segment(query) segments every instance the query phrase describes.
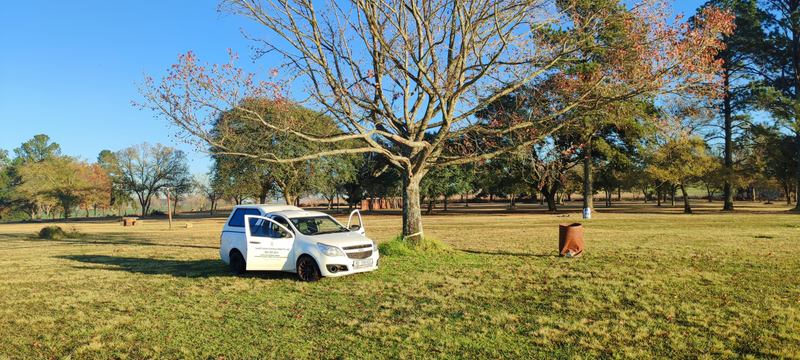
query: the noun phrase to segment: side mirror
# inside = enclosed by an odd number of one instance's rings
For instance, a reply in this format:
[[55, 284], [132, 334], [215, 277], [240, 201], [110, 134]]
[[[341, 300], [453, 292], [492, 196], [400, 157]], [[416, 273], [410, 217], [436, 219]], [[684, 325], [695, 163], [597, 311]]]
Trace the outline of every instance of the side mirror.
[[350, 225], [350, 230], [353, 231], [358, 231], [360, 229], [360, 225], [352, 225], [351, 227]]

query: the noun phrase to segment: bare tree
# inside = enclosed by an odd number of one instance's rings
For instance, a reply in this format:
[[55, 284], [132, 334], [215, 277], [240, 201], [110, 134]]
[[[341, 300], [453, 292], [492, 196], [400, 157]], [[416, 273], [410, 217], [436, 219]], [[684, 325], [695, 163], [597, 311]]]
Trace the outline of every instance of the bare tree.
[[170, 185], [177, 176], [188, 173], [188, 165], [185, 154], [181, 151], [158, 144], [154, 146], [148, 143], [144, 143], [126, 148], [115, 153], [114, 173], [118, 175], [124, 191], [135, 194], [142, 208], [142, 216], [146, 216], [149, 212], [152, 196], [162, 191], [165, 187]]
[[188, 166], [182, 168], [180, 172], [172, 174], [170, 182], [166, 186], [170, 191], [163, 191], [162, 194], [166, 197], [171, 197], [172, 205], [172, 212], [173, 216], [177, 214], [178, 203], [183, 201], [188, 195], [193, 192], [193, 187], [195, 183], [192, 174], [190, 174]]
[[210, 201], [210, 215], [213, 215], [218, 202], [222, 198], [223, 194], [215, 183], [212, 174], [202, 174], [194, 177], [194, 189], [203, 197]]
[[[490, 158], [514, 149], [487, 149], [470, 145], [472, 139], [528, 131], [540, 134], [517, 146], [528, 146], [565, 124], [553, 120], [567, 112], [593, 108], [637, 96], [696, 90], [700, 84], [715, 82], [719, 65], [711, 60], [719, 44], [718, 33], [729, 31], [730, 16], [709, 9], [698, 19], [704, 26], [686, 27], [665, 18], [671, 11], [657, 0], [647, 0], [626, 11], [609, 11], [601, 5], [579, 9], [580, 0], [492, 0], [470, 1], [448, 0], [358, 0], [346, 2], [329, 1], [321, 8], [312, 0], [227, 0], [220, 5], [222, 11], [246, 17], [267, 29], [265, 36], [246, 35], [259, 44], [262, 53], [278, 53], [285, 62], [272, 71], [273, 76], [283, 72], [288, 80], [304, 84], [308, 100], [339, 122], [339, 132], [324, 137], [296, 130], [291, 121], [272, 122], [250, 111], [251, 120], [269, 131], [285, 132], [318, 143], [350, 142], [358, 145], [310, 152], [303, 156], [284, 158], [272, 153], [239, 152], [235, 144], [211, 137], [210, 122], [218, 113], [233, 108], [244, 110], [242, 99], [269, 96], [283, 101], [288, 83], [268, 83], [235, 67], [233, 63], [221, 65], [202, 65], [191, 52], [182, 56], [158, 85], [149, 76], [139, 85], [146, 102], [135, 104], [153, 110], [183, 131], [178, 135], [204, 149], [212, 146], [218, 152], [276, 162], [292, 162], [336, 154], [373, 152], [380, 154], [403, 175], [403, 233], [414, 243], [423, 236], [420, 208], [420, 181], [432, 167], [459, 164]], [[544, 90], [565, 93], [549, 112], [521, 119], [512, 126], [494, 129], [478, 122], [474, 115], [486, 105], [527, 83]], [[609, 67], [587, 69], [582, 73], [565, 73], [565, 65], [585, 61], [579, 53], [598, 53], [597, 47], [604, 47]], [[599, 30], [612, 28], [624, 37], [613, 43], [599, 43], [592, 38]], [[468, 145], [443, 154], [444, 148], [456, 140]]]

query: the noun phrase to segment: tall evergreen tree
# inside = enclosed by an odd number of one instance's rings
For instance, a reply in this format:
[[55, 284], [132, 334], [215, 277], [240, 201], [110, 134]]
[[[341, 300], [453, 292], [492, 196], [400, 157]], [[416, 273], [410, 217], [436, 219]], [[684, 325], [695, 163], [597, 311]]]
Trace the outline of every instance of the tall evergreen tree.
[[727, 47], [718, 53], [716, 58], [722, 61], [722, 66], [724, 73], [724, 81], [723, 96], [720, 100], [719, 104], [724, 140], [724, 184], [723, 191], [724, 203], [723, 210], [730, 211], [734, 209], [733, 200], [733, 188], [734, 160], [733, 156], [734, 138], [743, 123], [748, 121], [750, 117], [743, 113], [750, 108], [753, 103], [753, 95], [751, 91], [751, 84], [758, 72], [754, 60], [757, 55], [763, 52], [765, 35], [762, 27], [765, 14], [759, 9], [755, 0], [713, 0], [706, 3], [703, 8], [714, 7], [728, 9], [736, 16], [735, 23], [736, 27], [733, 33], [720, 35]]
[[[765, 30], [767, 35], [765, 47], [765, 51], [761, 52], [757, 60], [763, 85], [761, 95], [762, 103], [777, 121], [795, 134], [795, 144], [800, 151], [800, 0], [760, 0], [766, 15], [764, 23]], [[800, 162], [798, 162], [796, 182], [800, 187]], [[799, 200], [794, 210], [800, 210]]]

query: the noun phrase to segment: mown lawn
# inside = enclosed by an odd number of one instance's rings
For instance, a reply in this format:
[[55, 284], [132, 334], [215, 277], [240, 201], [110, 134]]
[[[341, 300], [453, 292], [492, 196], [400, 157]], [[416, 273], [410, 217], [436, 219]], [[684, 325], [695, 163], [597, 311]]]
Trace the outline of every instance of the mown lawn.
[[[596, 212], [594, 219], [584, 222], [585, 256], [576, 260], [556, 257], [558, 223], [578, 220], [576, 210], [569, 219], [560, 215], [465, 211], [424, 217], [426, 233], [453, 247], [451, 252], [424, 256], [384, 257], [377, 272], [301, 284], [293, 274], [263, 273], [232, 276], [217, 254], [222, 218], [191, 218], [193, 227], [168, 230], [165, 220], [146, 220], [143, 226], [125, 227], [114, 221], [78, 221], [60, 225], [88, 234], [81, 239], [41, 240], [33, 236], [44, 224], [0, 224], [0, 358], [318, 358], [323, 359], [410, 358], [800, 358], [800, 215], [783, 213], [785, 207], [757, 207], [729, 215], [709, 210], [693, 216], [641, 205]], [[400, 233], [400, 217], [375, 213], [364, 217], [368, 235], [382, 242]]]

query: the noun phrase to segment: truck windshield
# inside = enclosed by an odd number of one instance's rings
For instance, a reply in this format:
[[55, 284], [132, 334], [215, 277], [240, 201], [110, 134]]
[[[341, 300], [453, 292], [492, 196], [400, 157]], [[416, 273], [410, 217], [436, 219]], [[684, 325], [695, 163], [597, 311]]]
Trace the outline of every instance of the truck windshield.
[[294, 218], [290, 219], [295, 228], [301, 233], [305, 235], [318, 235], [328, 233], [344, 232], [348, 231], [347, 229], [332, 218], [328, 216], [321, 216], [317, 217], [310, 217]]

